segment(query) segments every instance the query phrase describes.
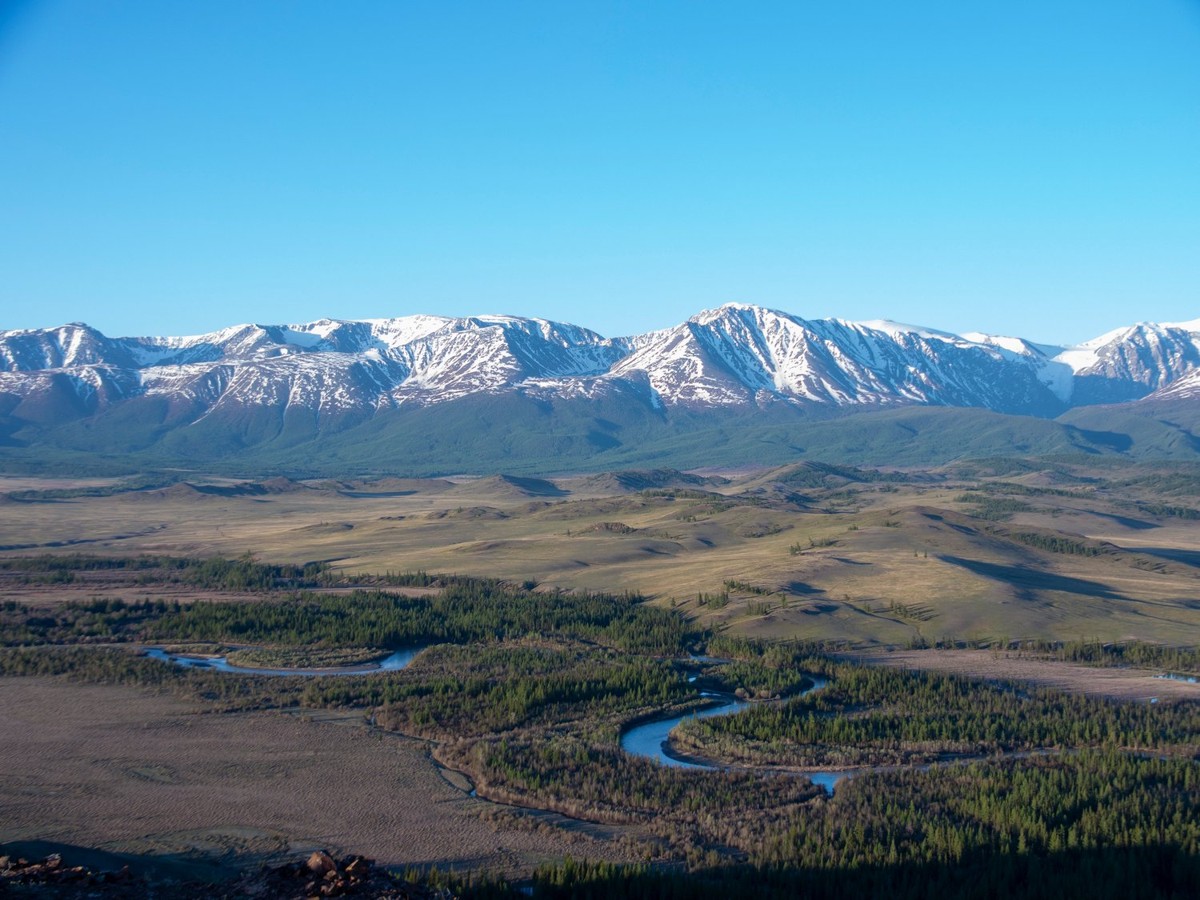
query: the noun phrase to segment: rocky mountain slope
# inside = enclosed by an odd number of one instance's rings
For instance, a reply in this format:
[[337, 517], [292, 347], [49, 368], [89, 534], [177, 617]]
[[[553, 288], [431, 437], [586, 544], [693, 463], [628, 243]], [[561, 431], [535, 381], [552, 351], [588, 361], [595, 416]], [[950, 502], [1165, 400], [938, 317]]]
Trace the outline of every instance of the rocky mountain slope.
[[334, 320], [288, 325], [241, 325], [191, 337], [111, 338], [82, 323], [38, 330], [0, 332], [0, 440], [15, 448], [45, 443], [80, 446], [81, 433], [96, 435], [113, 450], [146, 448], [164, 442], [197, 447], [196, 435], [222, 434], [220, 454], [280, 440], [290, 443], [342, 432], [394, 413], [489, 400], [612, 410], [617, 419], [693, 420], [715, 412], [767, 422], [790, 414], [816, 418], [918, 407], [969, 407], [1006, 415], [1053, 418], [1077, 407], [1195, 397], [1200, 369], [1200, 322], [1133, 325], [1071, 348], [1043, 346], [1020, 338], [975, 334], [958, 335], [886, 321], [811, 320], [754, 306], [732, 304], [700, 313], [678, 326], [634, 337], [609, 339], [574, 325], [507, 316], [456, 318], [423, 315], [373, 320]]

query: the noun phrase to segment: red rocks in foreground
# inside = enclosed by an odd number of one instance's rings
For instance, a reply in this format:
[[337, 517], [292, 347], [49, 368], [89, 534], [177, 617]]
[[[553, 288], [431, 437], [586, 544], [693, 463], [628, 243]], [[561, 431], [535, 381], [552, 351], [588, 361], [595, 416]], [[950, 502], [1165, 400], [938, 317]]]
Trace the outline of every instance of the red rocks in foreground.
[[8, 894], [10, 886], [17, 893], [33, 893], [62, 898], [181, 898], [202, 897], [208, 900], [247, 898], [254, 900], [308, 900], [312, 898], [339, 897], [371, 898], [375, 900], [453, 900], [454, 894], [448, 890], [404, 881], [362, 856], [350, 855], [338, 860], [325, 851], [316, 851], [303, 861], [265, 867], [257, 873], [227, 884], [203, 884], [173, 881], [153, 882], [133, 874], [127, 865], [117, 872], [98, 872], [83, 866], [65, 866], [60, 854], [52, 854], [38, 861], [11, 856], [0, 856], [0, 895]]
[[61, 855], [54, 853], [35, 863], [21, 857], [0, 856], [0, 892], [6, 885], [76, 885], [83, 886], [124, 885], [133, 881], [134, 877], [127, 866], [116, 872], [96, 872], [84, 866], [64, 867]]
[[357, 855], [347, 856], [338, 861], [325, 851], [315, 851], [305, 861], [266, 868], [257, 876], [244, 880], [239, 886], [240, 895], [265, 900], [284, 900], [331, 897], [368, 897], [374, 900], [452, 900], [454, 895], [447, 890], [401, 881], [384, 869], [377, 867], [373, 861]]

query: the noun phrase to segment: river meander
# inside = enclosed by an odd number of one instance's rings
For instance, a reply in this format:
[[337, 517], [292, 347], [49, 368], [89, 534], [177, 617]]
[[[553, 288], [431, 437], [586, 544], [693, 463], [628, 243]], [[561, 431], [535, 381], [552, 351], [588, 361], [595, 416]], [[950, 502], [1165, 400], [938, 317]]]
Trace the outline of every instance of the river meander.
[[183, 667], [206, 669], [231, 673], [273, 676], [313, 676], [360, 675], [399, 670], [407, 667], [425, 647], [414, 647], [396, 651], [376, 663], [347, 666], [316, 668], [266, 668], [239, 666], [229, 663], [225, 656], [204, 656], [170, 653], [161, 648], [149, 648], [144, 652], [147, 657], [176, 664]]
[[[689, 718], [706, 718], [734, 714], [750, 706], [750, 702], [741, 700], [731, 695], [702, 692], [701, 698], [719, 701], [716, 705], [681, 715], [648, 721], [630, 728], [621, 735], [620, 744], [623, 750], [633, 755], [651, 759], [665, 766], [712, 770], [722, 770], [729, 767], [676, 755], [671, 747], [669, 734], [677, 725]], [[847, 771], [808, 771], [796, 773], [808, 778], [831, 794], [837, 783], [854, 773]], [[812, 685], [802, 692], [801, 696], [811, 693], [826, 686], [827, 680], [814, 676]]]

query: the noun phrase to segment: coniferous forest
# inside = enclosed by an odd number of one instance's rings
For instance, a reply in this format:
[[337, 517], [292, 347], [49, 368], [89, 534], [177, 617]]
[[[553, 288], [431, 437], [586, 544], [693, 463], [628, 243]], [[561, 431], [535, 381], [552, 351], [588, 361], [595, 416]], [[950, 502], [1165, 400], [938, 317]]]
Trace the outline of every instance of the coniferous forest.
[[[195, 699], [212, 711], [303, 708], [361, 711], [376, 727], [429, 741], [434, 760], [469, 779], [479, 798], [624, 829], [621, 841], [636, 865], [571, 859], [540, 869], [522, 889], [544, 897], [892, 896], [897, 897], [1196, 897], [1200, 879], [1200, 703], [1124, 703], [1025, 685], [863, 666], [822, 645], [754, 642], [713, 634], [635, 595], [538, 591], [537, 586], [415, 573], [342, 584], [343, 593], [324, 593], [333, 577], [321, 567], [264, 567], [250, 560], [102, 559], [7, 560], [6, 571], [63, 579], [122, 564], [144, 585], [182, 581], [243, 596], [194, 602], [92, 600], [46, 607], [8, 602], [1, 609], [0, 675], [129, 685]], [[266, 653], [353, 653], [366, 660], [399, 648], [425, 648], [405, 670], [329, 677], [238, 675], [147, 658], [145, 646], [214, 653], [252, 647]], [[736, 714], [686, 719], [671, 735], [673, 751], [708, 768], [669, 767], [622, 750], [621, 735], [634, 724], [736, 698], [746, 705]], [[1106, 665], [1167, 651], [1078, 645], [1024, 649]], [[517, 890], [499, 879], [421, 874], [463, 895], [498, 896]], [[806, 776], [822, 769], [849, 772], [831, 794]]]

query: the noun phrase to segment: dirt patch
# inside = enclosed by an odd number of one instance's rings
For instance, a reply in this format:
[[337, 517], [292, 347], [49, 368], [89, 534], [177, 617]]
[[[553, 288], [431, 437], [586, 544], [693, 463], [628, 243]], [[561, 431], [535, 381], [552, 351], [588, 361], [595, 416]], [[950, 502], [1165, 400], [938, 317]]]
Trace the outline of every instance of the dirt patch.
[[869, 651], [841, 654], [840, 656], [867, 664], [940, 672], [991, 679], [1021, 681], [1075, 693], [1125, 700], [1150, 701], [1153, 697], [1160, 700], [1183, 699], [1200, 700], [1200, 685], [1157, 678], [1161, 671], [1135, 668], [1101, 668], [1054, 660], [1034, 659], [988, 650], [910, 650], [889, 652]]
[[[538, 863], [565, 855], [611, 857], [616, 849], [553, 829], [511, 828], [482, 819], [492, 804], [470, 797], [442, 778], [422, 742], [367, 729], [320, 722], [323, 717], [274, 713], [200, 714], [201, 706], [127, 687], [79, 685], [54, 679], [4, 678], [0, 686], [0, 841], [55, 841], [124, 853], [246, 861], [250, 865], [317, 848], [362, 853], [385, 864], [428, 864], [525, 874]], [[329, 717], [353, 725], [354, 716]]]

